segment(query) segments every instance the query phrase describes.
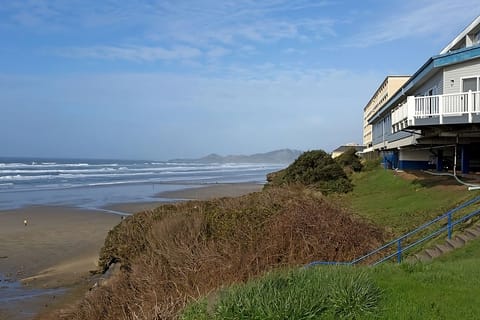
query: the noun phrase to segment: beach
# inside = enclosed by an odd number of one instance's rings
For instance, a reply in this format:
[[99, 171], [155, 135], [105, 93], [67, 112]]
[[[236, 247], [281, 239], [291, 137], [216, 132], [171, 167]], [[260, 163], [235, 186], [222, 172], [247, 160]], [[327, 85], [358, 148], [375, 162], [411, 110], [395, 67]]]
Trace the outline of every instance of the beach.
[[[4, 294], [0, 296], [0, 319], [32, 319], [35, 315], [47, 312], [59, 306], [71, 303], [82, 296], [92, 282], [90, 271], [97, 269], [98, 255], [109, 230], [121, 221], [122, 215], [96, 210], [90, 210], [61, 206], [33, 206], [17, 209], [0, 211], [0, 272], [4, 277], [4, 284], [0, 283], [0, 287]], [[208, 199], [229, 196], [238, 196], [260, 190], [263, 186], [259, 184], [238, 183], [240, 184], [218, 184], [166, 192], [157, 194], [158, 201], [110, 205], [102, 209], [130, 213], [152, 209], [168, 200], [172, 201], [194, 199]], [[8, 299], [8, 282], [17, 281], [22, 283], [23, 287], [14, 292], [31, 289], [39, 295], [26, 299]], [[10, 303], [1, 303], [2, 296], [5, 301]]]
[[[90, 275], [89, 270], [96, 270], [99, 251], [109, 230], [121, 221], [121, 216], [109, 213], [65, 207], [43, 206], [36, 206], [12, 210], [0, 211], [0, 273], [9, 281], [20, 281], [24, 286], [39, 289], [69, 288], [80, 284]], [[21, 317], [24, 312], [30, 313], [32, 308], [40, 311], [38, 303], [47, 304], [49, 290], [45, 290], [45, 295], [39, 294], [38, 298], [14, 300], [10, 300], [6, 310], [0, 305], [0, 315], [8, 313], [8, 319], [23, 319], [29, 317]]]
[[191, 200], [208, 200], [223, 197], [235, 197], [244, 195], [250, 193], [259, 191], [263, 188], [263, 184], [253, 183], [224, 183], [220, 184], [211, 184], [203, 186], [180, 189], [172, 191], [166, 191], [158, 193], [154, 196], [160, 201], [131, 203], [122, 203], [105, 206], [103, 209], [120, 213], [133, 213], [152, 209], [166, 202], [171, 202]]
[[207, 187], [199, 187], [183, 189], [171, 191], [167, 191], [157, 194], [157, 197], [170, 199], [201, 200], [207, 200], [215, 198], [224, 197], [234, 197], [243, 195], [254, 192], [258, 192], [263, 188], [264, 184], [246, 183], [225, 183], [223, 184], [214, 184]]

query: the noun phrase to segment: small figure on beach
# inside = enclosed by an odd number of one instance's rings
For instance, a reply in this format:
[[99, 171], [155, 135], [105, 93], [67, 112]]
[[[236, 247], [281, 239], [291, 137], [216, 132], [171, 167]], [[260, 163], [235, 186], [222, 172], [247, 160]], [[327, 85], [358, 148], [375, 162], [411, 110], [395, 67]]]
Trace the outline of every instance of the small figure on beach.
[[27, 219], [25, 217], [24, 222], [24, 226], [27, 226]]

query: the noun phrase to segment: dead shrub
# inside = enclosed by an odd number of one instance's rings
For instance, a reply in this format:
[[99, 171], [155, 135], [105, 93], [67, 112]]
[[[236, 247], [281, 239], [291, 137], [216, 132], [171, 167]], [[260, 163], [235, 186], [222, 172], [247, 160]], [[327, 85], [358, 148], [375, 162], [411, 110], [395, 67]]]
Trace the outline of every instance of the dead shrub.
[[105, 286], [91, 292], [69, 314], [70, 319], [176, 319], [179, 312], [188, 302], [208, 294], [221, 287], [258, 276], [274, 268], [288, 266], [299, 266], [315, 260], [349, 260], [377, 246], [382, 240], [382, 232], [375, 227], [334, 206], [319, 194], [299, 188], [270, 188], [262, 192], [236, 198], [225, 198], [208, 201], [196, 201], [163, 206], [153, 211], [132, 216], [110, 233], [102, 253], [101, 261], [106, 265], [110, 261], [121, 261], [124, 270]]

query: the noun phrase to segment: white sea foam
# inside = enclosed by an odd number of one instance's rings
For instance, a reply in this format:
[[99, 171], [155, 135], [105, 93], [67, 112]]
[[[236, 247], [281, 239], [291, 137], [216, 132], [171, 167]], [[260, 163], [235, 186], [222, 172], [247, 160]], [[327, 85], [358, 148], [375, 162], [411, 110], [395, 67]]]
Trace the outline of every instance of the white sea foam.
[[3, 174], [12, 174], [16, 173], [20, 174], [45, 173], [92, 173], [109, 172], [113, 172], [120, 169], [108, 168], [103, 168], [99, 169], [43, 169], [39, 170], [25, 169], [13, 169], [1, 170], [0, 168], [0, 175]]

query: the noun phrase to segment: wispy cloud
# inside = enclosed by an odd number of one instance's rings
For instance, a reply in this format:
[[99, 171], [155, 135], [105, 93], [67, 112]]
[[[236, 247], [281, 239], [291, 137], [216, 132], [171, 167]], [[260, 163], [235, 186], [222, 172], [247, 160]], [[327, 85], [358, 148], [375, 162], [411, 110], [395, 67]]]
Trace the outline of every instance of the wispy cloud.
[[56, 54], [67, 57], [82, 58], [91, 58], [98, 59], [119, 60], [142, 61], [173, 60], [186, 60], [195, 58], [202, 55], [202, 52], [198, 49], [185, 46], [179, 46], [168, 49], [160, 47], [136, 46], [95, 46], [91, 47], [83, 47], [63, 48], [56, 50]]
[[347, 39], [348, 46], [361, 47], [366, 47], [410, 37], [413, 38], [429, 36], [434, 36], [438, 39], [448, 39], [452, 37], [452, 32], [459, 32], [459, 28], [465, 25], [465, 20], [473, 19], [479, 12], [478, 1], [474, 0], [455, 1], [445, 0], [438, 0], [436, 1], [408, 1], [395, 9], [393, 14], [380, 15], [371, 23], [362, 24], [364, 31], [357, 34]]
[[209, 58], [217, 58], [222, 57], [229, 54], [232, 51], [223, 47], [216, 46], [208, 50], [207, 53], [206, 53]]
[[[154, 2], [135, 0], [126, 2], [118, 0], [94, 1], [86, 1], [30, 0], [6, 5], [0, 12], [3, 22], [13, 27], [18, 26], [34, 32], [48, 32], [52, 31], [92, 33], [89, 42], [77, 48], [70, 47], [60, 50], [51, 50], [59, 53], [63, 56], [84, 57], [99, 59], [123, 59], [134, 61], [168, 60], [201, 57], [200, 51], [206, 52], [207, 57], [223, 57], [238, 51], [247, 46], [254, 49], [258, 46], [275, 43], [283, 40], [296, 41], [313, 41], [321, 38], [335, 36], [336, 21], [321, 13], [321, 8], [334, 5], [327, 1], [312, 1], [302, 0], [293, 2], [288, 0], [240, 1], [229, 0], [221, 1], [164, 1]], [[109, 45], [94, 36], [96, 32], [103, 34], [110, 31]], [[166, 47], [175, 47], [181, 49], [163, 49]]]

